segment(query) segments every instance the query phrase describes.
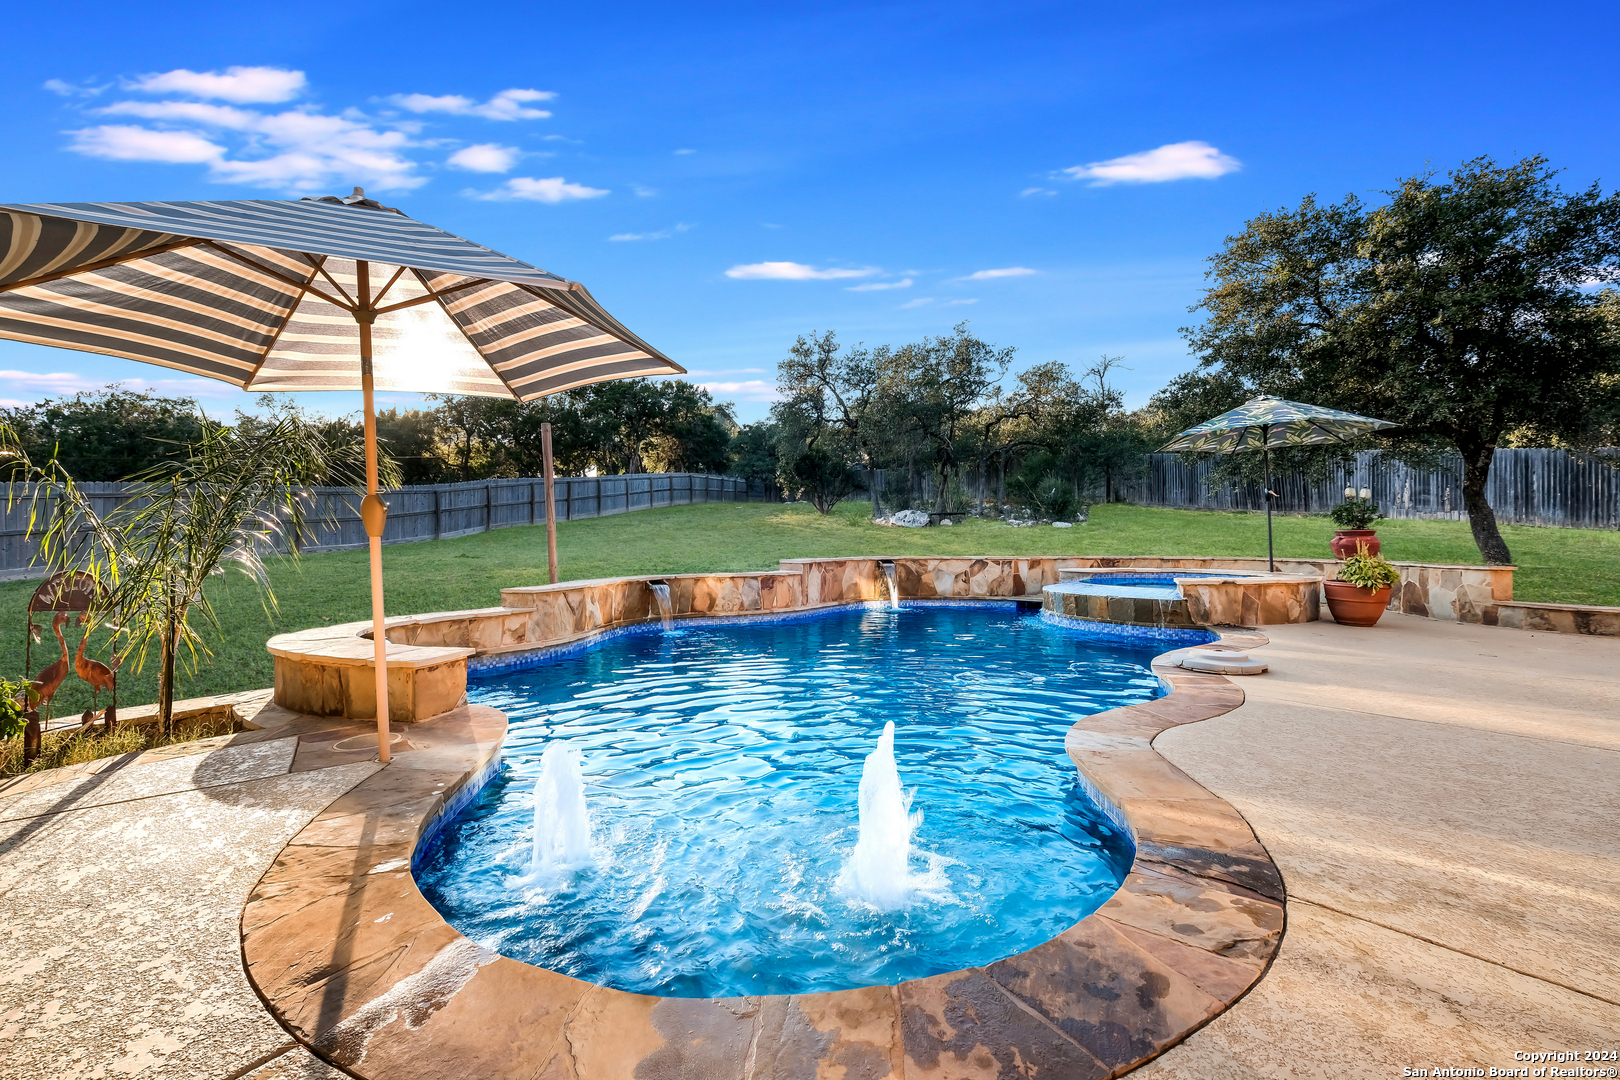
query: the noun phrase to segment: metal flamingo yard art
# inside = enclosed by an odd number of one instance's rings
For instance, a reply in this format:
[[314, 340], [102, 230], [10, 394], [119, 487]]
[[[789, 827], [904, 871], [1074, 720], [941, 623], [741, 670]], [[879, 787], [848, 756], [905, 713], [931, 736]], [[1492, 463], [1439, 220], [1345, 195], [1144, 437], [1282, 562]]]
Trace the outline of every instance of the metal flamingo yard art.
[[40, 671], [31, 682], [37, 703], [36, 708], [44, 708], [46, 721], [50, 718], [50, 702], [65, 679], [70, 669], [70, 653], [61, 629], [69, 617], [68, 613], [57, 611], [52, 620], [52, 629], [60, 644], [62, 656]]
[[[85, 656], [89, 634], [96, 628], [89, 617], [101, 596], [100, 586], [91, 575], [76, 570], [52, 575], [36, 589], [29, 602], [25, 660], [25, 672], [32, 664], [32, 644], [42, 639], [42, 627], [33, 621], [36, 614], [52, 612], [51, 627], [61, 647], [61, 656], [30, 679], [29, 695], [31, 706], [26, 711], [27, 723], [24, 736], [24, 761], [31, 764], [40, 754], [43, 730], [41, 711], [47, 723], [50, 718], [50, 705], [71, 670], [91, 686], [97, 706], [102, 689], [112, 692], [112, 701], [103, 716], [103, 733], [111, 733], [116, 723], [116, 668]], [[62, 628], [70, 619], [85, 628], [76, 653], [69, 649]], [[86, 710], [80, 725], [88, 730], [98, 718], [96, 708]]]
[[78, 620], [84, 628], [74, 659], [74, 670], [80, 678], [91, 686], [93, 695], [92, 707], [86, 711], [82, 719], [83, 726], [87, 727], [97, 719], [96, 710], [99, 705], [99, 695], [104, 690], [111, 692], [112, 699], [105, 713], [104, 724], [107, 733], [111, 734], [116, 723], [116, 674], [114, 668], [84, 655], [91, 634], [96, 627], [81, 616]]

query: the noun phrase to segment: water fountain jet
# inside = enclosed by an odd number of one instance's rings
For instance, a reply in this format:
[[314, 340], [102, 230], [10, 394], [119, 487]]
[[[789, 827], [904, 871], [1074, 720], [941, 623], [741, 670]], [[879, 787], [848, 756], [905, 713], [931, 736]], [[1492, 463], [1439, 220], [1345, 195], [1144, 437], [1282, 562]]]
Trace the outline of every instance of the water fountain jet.
[[591, 864], [589, 815], [584, 793], [583, 777], [579, 755], [561, 742], [552, 741], [544, 752], [540, 777], [535, 789], [533, 854], [530, 867], [531, 877], [552, 876]]
[[904, 907], [914, 891], [909, 865], [912, 833], [922, 820], [922, 812], [910, 813], [910, 802], [901, 785], [894, 755], [895, 725], [888, 720], [874, 750], [865, 760], [858, 794], [859, 838], [845, 871], [849, 888], [855, 895], [883, 911]]

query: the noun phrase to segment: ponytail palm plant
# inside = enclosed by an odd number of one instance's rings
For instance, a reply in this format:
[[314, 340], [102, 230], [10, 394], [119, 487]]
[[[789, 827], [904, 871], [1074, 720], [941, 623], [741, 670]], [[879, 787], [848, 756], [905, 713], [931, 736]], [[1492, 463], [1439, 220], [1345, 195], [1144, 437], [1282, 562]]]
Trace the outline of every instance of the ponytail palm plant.
[[308, 500], [299, 493], [315, 483], [363, 488], [365, 459], [359, 445], [292, 410], [262, 424], [232, 428], [208, 423], [200, 439], [184, 452], [133, 477], [118, 507], [102, 515], [55, 461], [34, 468], [11, 439], [14, 479], [32, 480], [30, 532], [37, 530], [47, 571], [80, 570], [92, 575], [102, 588], [91, 622], [108, 621], [115, 632], [115, 659], [139, 672], [155, 649], [159, 666], [160, 724], [165, 735], [172, 731], [176, 663], [195, 673], [199, 657], [210, 654], [202, 630], [221, 628], [205, 585], [232, 569], [254, 580], [268, 614], [277, 608], [265, 559], [276, 554], [297, 559], [296, 538], [305, 527]]

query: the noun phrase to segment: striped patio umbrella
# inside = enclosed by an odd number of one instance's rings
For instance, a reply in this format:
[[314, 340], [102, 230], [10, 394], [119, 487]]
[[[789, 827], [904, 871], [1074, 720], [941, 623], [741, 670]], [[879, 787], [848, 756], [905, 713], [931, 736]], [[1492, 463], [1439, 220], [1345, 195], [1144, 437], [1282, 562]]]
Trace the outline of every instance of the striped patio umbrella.
[[1274, 447], [1291, 447], [1349, 441], [1372, 432], [1399, 426], [1394, 423], [1343, 411], [1263, 395], [1179, 434], [1160, 448], [1160, 452], [1236, 452], [1259, 449], [1264, 455], [1269, 567], [1275, 571], [1271, 515], [1275, 497], [1269, 465], [1269, 450]]
[[437, 392], [528, 400], [598, 381], [685, 372], [606, 313], [582, 285], [385, 208], [356, 188], [350, 197], [239, 201], [0, 204], [0, 337], [128, 358], [214, 378], [254, 391], [359, 390], [363, 394], [368, 490], [362, 510], [370, 542], [380, 758], [390, 759], [380, 543], [386, 510], [378, 495], [374, 390]]

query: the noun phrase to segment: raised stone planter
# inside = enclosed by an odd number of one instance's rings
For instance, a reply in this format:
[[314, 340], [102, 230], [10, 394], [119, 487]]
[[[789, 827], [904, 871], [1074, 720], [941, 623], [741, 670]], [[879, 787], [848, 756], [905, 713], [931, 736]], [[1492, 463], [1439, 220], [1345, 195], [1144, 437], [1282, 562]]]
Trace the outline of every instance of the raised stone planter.
[[1620, 607], [1587, 606], [1523, 602], [1484, 603], [1478, 610], [1484, 624], [1536, 631], [1620, 637]]
[[[377, 716], [373, 644], [369, 638], [370, 622], [341, 625], [274, 637], [266, 644], [274, 659], [276, 704], [296, 712], [320, 716], [371, 718]], [[467, 658], [475, 653], [472, 648], [420, 647], [390, 643], [387, 652], [390, 721], [409, 723], [447, 712], [461, 704], [466, 694]]]

